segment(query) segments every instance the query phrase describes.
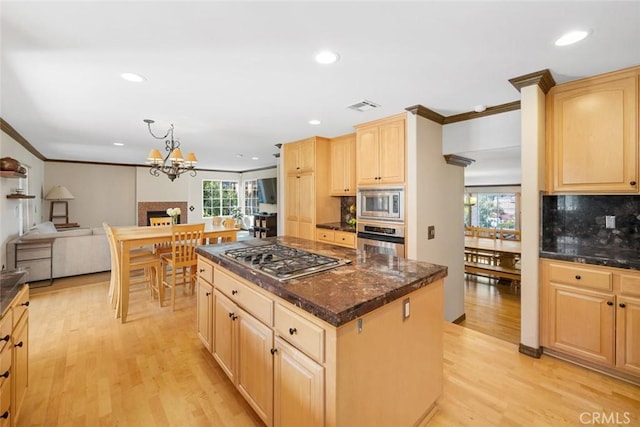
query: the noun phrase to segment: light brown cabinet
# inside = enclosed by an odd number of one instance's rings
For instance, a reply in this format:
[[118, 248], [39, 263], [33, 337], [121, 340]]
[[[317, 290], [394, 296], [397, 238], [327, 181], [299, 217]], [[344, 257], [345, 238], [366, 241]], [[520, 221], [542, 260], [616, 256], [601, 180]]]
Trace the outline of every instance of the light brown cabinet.
[[339, 230], [332, 230], [320, 228], [316, 228], [316, 240], [318, 241], [351, 248], [356, 248], [357, 246], [356, 233], [352, 232], [348, 232]]
[[541, 331], [542, 345], [547, 349], [578, 360], [609, 368], [612, 373], [620, 373], [640, 380], [640, 340], [636, 332], [640, 329], [640, 272], [560, 261], [541, 260], [542, 277], [541, 300]]
[[212, 341], [213, 333], [212, 329], [213, 319], [213, 286], [200, 278], [197, 285], [197, 332], [198, 336], [201, 341], [209, 351], [212, 351]]
[[396, 184], [405, 184], [405, 154], [406, 150], [405, 131], [405, 115], [401, 114], [377, 121], [356, 126], [356, 180], [358, 186]]
[[319, 222], [333, 222], [339, 220], [340, 206], [340, 199], [330, 196], [330, 142], [327, 138], [313, 137], [300, 141], [289, 143], [283, 145], [284, 161], [286, 174], [285, 181], [285, 206], [284, 219], [285, 229], [284, 234], [288, 236], [297, 237], [311, 240], [315, 240], [315, 225]]
[[639, 111], [638, 86], [640, 67], [611, 73], [557, 86], [551, 89], [547, 97], [547, 168], [548, 192], [558, 192], [637, 193], [639, 188], [638, 179], [638, 115]]
[[356, 173], [355, 154], [356, 138], [355, 134], [351, 134], [331, 139], [331, 189], [330, 194], [333, 196], [356, 196]]

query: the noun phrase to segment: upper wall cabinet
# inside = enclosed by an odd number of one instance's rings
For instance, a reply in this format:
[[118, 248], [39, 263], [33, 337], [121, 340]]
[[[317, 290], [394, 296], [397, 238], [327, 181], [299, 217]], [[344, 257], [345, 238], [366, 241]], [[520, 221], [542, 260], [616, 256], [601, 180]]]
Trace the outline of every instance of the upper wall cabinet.
[[640, 67], [630, 69], [556, 86], [548, 94], [546, 104], [547, 117], [547, 191], [555, 192], [638, 193], [638, 91]]
[[313, 171], [315, 168], [315, 138], [309, 138], [307, 139], [284, 145], [285, 152], [284, 167], [287, 174]]
[[351, 134], [331, 139], [331, 190], [330, 194], [333, 196], [356, 196], [356, 184], [355, 169], [356, 171], [355, 149], [356, 141], [355, 134]]
[[405, 180], [405, 113], [392, 117], [364, 124], [356, 127], [356, 178], [358, 186], [382, 185], [391, 184], [404, 184]]

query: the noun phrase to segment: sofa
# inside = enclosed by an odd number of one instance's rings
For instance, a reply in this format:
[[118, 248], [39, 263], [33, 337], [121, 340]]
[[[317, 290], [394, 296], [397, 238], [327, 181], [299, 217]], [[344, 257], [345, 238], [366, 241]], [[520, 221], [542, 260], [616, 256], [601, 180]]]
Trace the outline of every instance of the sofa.
[[[6, 255], [9, 268], [15, 268], [15, 245], [18, 240], [24, 242], [53, 237], [52, 260], [52, 277], [57, 278], [106, 271], [111, 269], [110, 251], [107, 237], [102, 227], [90, 228], [83, 228], [57, 231], [52, 222], [45, 222], [38, 225], [22, 236], [8, 242]], [[30, 248], [25, 246], [21, 249], [19, 260], [28, 258], [29, 261], [18, 261], [18, 267], [28, 267], [29, 271], [28, 278], [30, 282], [49, 279], [49, 268], [48, 249], [40, 246]]]

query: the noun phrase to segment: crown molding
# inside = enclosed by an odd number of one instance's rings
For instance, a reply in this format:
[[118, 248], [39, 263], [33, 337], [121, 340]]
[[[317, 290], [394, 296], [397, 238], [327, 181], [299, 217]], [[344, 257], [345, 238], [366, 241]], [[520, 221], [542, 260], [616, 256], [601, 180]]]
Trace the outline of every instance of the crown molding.
[[444, 124], [449, 124], [478, 118], [517, 110], [521, 109], [521, 101], [516, 101], [489, 107], [487, 107], [485, 111], [479, 112], [471, 111], [473, 112], [467, 112], [445, 117]]
[[453, 154], [448, 154], [443, 156], [444, 157], [447, 164], [463, 167], [467, 167], [468, 166], [476, 160], [457, 155]]
[[446, 117], [440, 114], [421, 105], [416, 105], [409, 107], [405, 108], [405, 110], [419, 116], [435, 122], [439, 124], [444, 124]]
[[556, 83], [548, 69], [538, 71], [521, 76], [510, 79], [509, 78], [509, 82], [520, 92], [522, 88], [533, 85], [537, 85], [542, 90], [544, 94], [547, 94], [552, 87], [556, 85]]
[[17, 142], [21, 145], [28, 151], [36, 157], [41, 160], [45, 161], [46, 157], [44, 156], [34, 147], [21, 135], [8, 123], [2, 118], [0, 116], [0, 129]]

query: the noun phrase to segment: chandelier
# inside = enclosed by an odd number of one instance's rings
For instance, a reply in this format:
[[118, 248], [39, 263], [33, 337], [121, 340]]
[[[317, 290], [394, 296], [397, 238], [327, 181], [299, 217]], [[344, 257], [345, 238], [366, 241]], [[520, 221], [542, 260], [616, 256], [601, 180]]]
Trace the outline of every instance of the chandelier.
[[195, 164], [197, 163], [197, 159], [194, 153], [188, 153], [185, 160], [180, 149], [180, 142], [174, 139], [173, 133], [174, 127], [172, 123], [164, 136], [156, 136], [151, 129], [151, 125], [155, 121], [150, 119], [142, 120], [147, 123], [149, 132], [155, 139], [165, 139], [165, 149], [167, 152], [166, 157], [163, 158], [159, 150], [154, 148], [149, 153], [146, 163], [151, 165], [150, 174], [157, 177], [161, 172], [167, 175], [170, 180], [173, 181], [182, 174], [189, 171], [192, 177], [196, 176]]

